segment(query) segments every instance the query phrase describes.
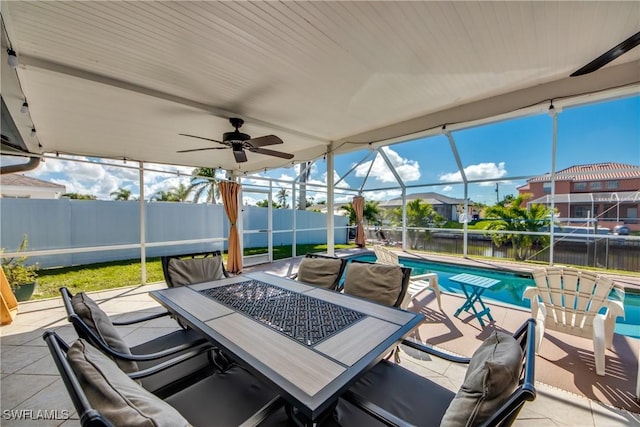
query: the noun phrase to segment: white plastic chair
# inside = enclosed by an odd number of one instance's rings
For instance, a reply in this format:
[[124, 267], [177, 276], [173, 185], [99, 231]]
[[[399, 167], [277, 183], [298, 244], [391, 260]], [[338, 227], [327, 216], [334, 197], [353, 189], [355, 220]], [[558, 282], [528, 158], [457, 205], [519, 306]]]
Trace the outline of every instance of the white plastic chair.
[[[430, 288], [434, 291], [439, 309], [442, 311], [440, 291], [438, 281], [438, 277], [436, 273], [426, 273], [426, 274], [411, 276], [408, 291], [401, 305], [401, 308], [406, 309], [411, 301], [424, 291]], [[377, 259], [377, 263], [392, 265], [401, 265], [397, 254], [382, 246], [378, 245], [374, 245], [374, 252]]]
[[[537, 319], [536, 338], [536, 352], [538, 352], [546, 328], [593, 340], [596, 373], [601, 376], [605, 376], [605, 346], [611, 350], [616, 317], [624, 317], [624, 309], [622, 303], [608, 298], [614, 284], [612, 280], [595, 273], [570, 268], [556, 267], [550, 267], [535, 270], [532, 275], [537, 286], [526, 288], [522, 297], [531, 300], [531, 316]], [[607, 310], [600, 314], [602, 308]]]

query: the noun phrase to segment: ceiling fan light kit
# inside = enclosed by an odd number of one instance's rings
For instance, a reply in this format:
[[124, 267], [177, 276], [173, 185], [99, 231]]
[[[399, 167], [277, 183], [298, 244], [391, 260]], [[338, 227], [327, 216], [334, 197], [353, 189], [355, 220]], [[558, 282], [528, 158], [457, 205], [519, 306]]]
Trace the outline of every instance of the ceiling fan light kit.
[[176, 151], [179, 153], [208, 150], [213, 149], [222, 149], [231, 148], [237, 163], [247, 162], [247, 158], [245, 150], [255, 153], [277, 157], [285, 159], [291, 159], [295, 156], [291, 154], [273, 150], [264, 149], [260, 147], [284, 143], [279, 137], [272, 135], [268, 135], [252, 139], [250, 135], [240, 132], [239, 129], [245, 122], [239, 118], [230, 118], [229, 120], [235, 131], [223, 133], [223, 137], [222, 141], [188, 134], [178, 134], [183, 136], [215, 142], [227, 147], [213, 147], [183, 150]]

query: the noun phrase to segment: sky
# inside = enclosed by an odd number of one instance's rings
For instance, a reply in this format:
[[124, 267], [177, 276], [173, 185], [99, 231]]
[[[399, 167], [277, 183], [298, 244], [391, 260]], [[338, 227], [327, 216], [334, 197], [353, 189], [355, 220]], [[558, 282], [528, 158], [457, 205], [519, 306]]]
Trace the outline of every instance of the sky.
[[[469, 185], [468, 198], [475, 202], [492, 204], [509, 194], [517, 194], [517, 187], [527, 183], [522, 177], [544, 174], [551, 171], [553, 120], [547, 112], [451, 132], [466, 176], [468, 180], [495, 179], [500, 181]], [[608, 162], [615, 162], [640, 166], [640, 96], [631, 96], [619, 99], [563, 109], [558, 115], [556, 171], [575, 165]], [[383, 149], [407, 188], [407, 193], [434, 192], [457, 198], [465, 197], [461, 176], [447, 136], [442, 134], [396, 144]], [[98, 164], [98, 159], [81, 158], [85, 162], [75, 162], [47, 159], [40, 167], [26, 175], [64, 185], [69, 193], [91, 194], [105, 200], [112, 199], [111, 194], [121, 188], [129, 189], [134, 197], [140, 195], [137, 163], [116, 167], [121, 161], [102, 161]], [[381, 156], [366, 148], [359, 151], [336, 156], [334, 181], [342, 180], [337, 187], [363, 188], [365, 198], [371, 200], [384, 200], [401, 196], [399, 185]], [[153, 171], [145, 172], [145, 200], [160, 191], [167, 191], [181, 183], [188, 185], [193, 168], [174, 166], [145, 164], [149, 169], [168, 170], [170, 174]], [[291, 181], [298, 175], [298, 166], [263, 172], [255, 176]], [[326, 186], [326, 162], [322, 158], [313, 164], [309, 182]], [[336, 204], [350, 201], [355, 192], [336, 191]], [[261, 194], [250, 194], [247, 190], [244, 202], [249, 205], [267, 197]], [[326, 194], [311, 191], [307, 194], [317, 202], [326, 200]], [[247, 189], [252, 183], [264, 186], [265, 181], [245, 179]], [[274, 193], [286, 184], [275, 182]], [[367, 158], [348, 175], [343, 176], [363, 159]], [[370, 169], [369, 178], [364, 181]]]

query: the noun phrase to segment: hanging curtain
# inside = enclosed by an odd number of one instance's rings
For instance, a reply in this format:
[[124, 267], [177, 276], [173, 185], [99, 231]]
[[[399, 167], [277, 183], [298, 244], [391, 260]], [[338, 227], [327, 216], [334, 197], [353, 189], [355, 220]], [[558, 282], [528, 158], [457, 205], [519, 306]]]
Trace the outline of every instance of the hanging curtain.
[[238, 193], [240, 188], [239, 184], [232, 182], [219, 182], [218, 186], [223, 202], [224, 208], [228, 218], [230, 225], [228, 240], [228, 248], [227, 271], [236, 274], [242, 272], [242, 255], [240, 252], [239, 235], [236, 224], [238, 213]]
[[354, 196], [352, 203], [352, 207], [355, 213], [357, 226], [356, 228], [355, 243], [359, 248], [364, 248], [366, 244], [365, 232], [363, 224], [364, 196]]

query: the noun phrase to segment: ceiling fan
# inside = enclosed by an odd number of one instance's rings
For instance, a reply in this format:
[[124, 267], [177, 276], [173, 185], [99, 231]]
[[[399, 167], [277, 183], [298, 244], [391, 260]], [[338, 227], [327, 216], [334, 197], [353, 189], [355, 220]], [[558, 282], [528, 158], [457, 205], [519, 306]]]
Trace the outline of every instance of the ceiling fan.
[[224, 132], [222, 141], [188, 134], [178, 134], [180, 135], [210, 141], [224, 145], [226, 147], [211, 147], [194, 149], [190, 149], [177, 151], [179, 153], [217, 149], [224, 149], [231, 148], [237, 163], [247, 162], [247, 158], [245, 150], [255, 153], [278, 157], [285, 159], [291, 159], [295, 156], [293, 154], [262, 148], [261, 147], [284, 143], [281, 139], [274, 135], [268, 135], [252, 139], [250, 135], [240, 132], [238, 129], [243, 125], [244, 121], [239, 118], [230, 118], [229, 120], [235, 130], [231, 132]]
[[570, 77], [585, 75], [595, 71], [607, 64], [623, 54], [631, 50], [639, 44], [640, 44], [640, 32], [638, 32], [592, 61], [571, 74]]

